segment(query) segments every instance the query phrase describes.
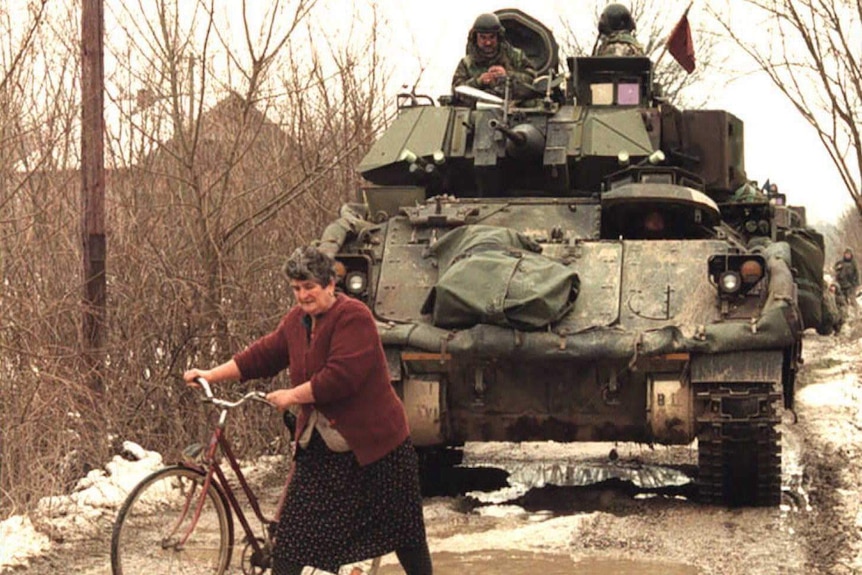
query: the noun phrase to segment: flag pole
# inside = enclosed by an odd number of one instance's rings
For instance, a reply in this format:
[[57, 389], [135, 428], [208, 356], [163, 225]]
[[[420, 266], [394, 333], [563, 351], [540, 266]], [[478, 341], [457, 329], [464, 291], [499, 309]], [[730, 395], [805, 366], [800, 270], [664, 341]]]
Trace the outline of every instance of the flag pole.
[[663, 46], [662, 50], [658, 57], [654, 63], [654, 67], [657, 67], [659, 63], [662, 59], [665, 54], [668, 50], [667, 41], [668, 40], [678, 24], [685, 18], [686, 18], [692, 6], [693, 6], [694, 0], [691, 0], [688, 6], [672, 30], [671, 33], [666, 36]]

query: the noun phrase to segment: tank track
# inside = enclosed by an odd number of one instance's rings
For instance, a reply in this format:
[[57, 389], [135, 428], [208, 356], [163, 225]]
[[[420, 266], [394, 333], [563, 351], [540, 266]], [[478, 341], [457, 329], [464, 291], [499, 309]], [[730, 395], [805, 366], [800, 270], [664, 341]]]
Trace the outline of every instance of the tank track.
[[725, 384], [705, 383], [695, 385], [695, 400], [697, 404], [698, 445], [699, 473], [697, 483], [699, 497], [703, 502], [732, 506], [777, 506], [781, 501], [781, 435], [777, 428], [780, 421], [780, 402], [783, 394], [770, 384]]

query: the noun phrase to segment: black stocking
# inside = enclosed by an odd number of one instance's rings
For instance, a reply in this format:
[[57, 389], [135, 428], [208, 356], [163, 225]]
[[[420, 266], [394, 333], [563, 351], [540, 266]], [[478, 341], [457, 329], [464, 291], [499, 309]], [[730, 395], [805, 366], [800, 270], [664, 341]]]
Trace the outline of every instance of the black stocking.
[[398, 559], [405, 571], [406, 575], [433, 575], [433, 570], [432, 563], [427, 542], [423, 542], [420, 546], [404, 547], [396, 550], [396, 554]]
[[292, 563], [273, 556], [272, 575], [301, 575], [304, 566]]

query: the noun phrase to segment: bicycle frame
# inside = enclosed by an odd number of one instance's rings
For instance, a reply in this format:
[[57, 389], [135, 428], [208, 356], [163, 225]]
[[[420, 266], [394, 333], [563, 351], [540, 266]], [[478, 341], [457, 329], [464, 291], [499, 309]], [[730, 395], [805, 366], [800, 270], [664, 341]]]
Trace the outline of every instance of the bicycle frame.
[[[180, 540], [179, 545], [183, 545], [195, 529], [205, 502], [207, 493], [214, 479], [227, 501], [228, 505], [239, 521], [245, 533], [247, 543], [253, 548], [252, 560], [267, 564], [254, 565], [260, 567], [268, 567], [269, 550], [270, 546], [269, 535], [265, 530], [265, 538], [258, 538], [242, 508], [234, 490], [229, 483], [219, 460], [218, 454], [219, 448], [238, 481], [257, 519], [265, 526], [269, 524], [269, 520], [264, 516], [257, 497], [243, 474], [230, 445], [224, 434], [228, 409], [248, 399], [257, 399], [265, 402], [261, 394], [252, 392], [238, 402], [231, 403], [215, 399], [207, 382], [199, 377], [198, 382], [203, 388], [207, 397], [206, 401], [222, 408], [200, 465], [183, 460], [180, 465], [193, 469], [205, 475], [204, 484], [198, 499], [190, 525]], [[186, 512], [191, 505], [195, 493], [191, 492]]]
[[[207, 381], [202, 378], [195, 378], [207, 397], [203, 400], [220, 408], [218, 420], [205, 449], [189, 455], [199, 461], [183, 460], [178, 465], [205, 476], [200, 495], [193, 489], [188, 494], [180, 516], [169, 537], [173, 537], [191, 512], [191, 522], [174, 547], [180, 551], [196, 528], [204, 507], [209, 490], [212, 486], [226, 503], [229, 522], [231, 510], [242, 526], [251, 555], [247, 557], [253, 571], [246, 571], [246, 563], [242, 564], [242, 573], [263, 573], [253, 568], [267, 569], [271, 567], [272, 532], [270, 528], [272, 524], [264, 515], [258, 499], [244, 475], [235, 456], [231, 446], [224, 433], [228, 411], [248, 400], [257, 400], [271, 405], [260, 392], [249, 392], [235, 403], [215, 398]], [[246, 514], [241, 506], [235, 490], [231, 486], [220, 462], [219, 449], [233, 472], [255, 516], [263, 527], [263, 537], [257, 537]], [[369, 574], [377, 573], [382, 558], [375, 557], [372, 562]], [[354, 566], [351, 575], [365, 573], [359, 568]]]

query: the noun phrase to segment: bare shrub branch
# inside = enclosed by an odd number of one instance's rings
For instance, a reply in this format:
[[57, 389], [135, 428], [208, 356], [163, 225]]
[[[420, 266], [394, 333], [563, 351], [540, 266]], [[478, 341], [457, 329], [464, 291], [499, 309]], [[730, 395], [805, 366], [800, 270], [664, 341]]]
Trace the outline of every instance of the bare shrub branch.
[[767, 32], [774, 41], [766, 42], [735, 30], [727, 22], [720, 20], [726, 32], [733, 40], [769, 78], [814, 130], [838, 171], [858, 211], [862, 215], [862, 102], [862, 69], [859, 58], [859, 39], [862, 35], [862, 3], [858, 0], [744, 0], [750, 11], [760, 17], [759, 35]]

